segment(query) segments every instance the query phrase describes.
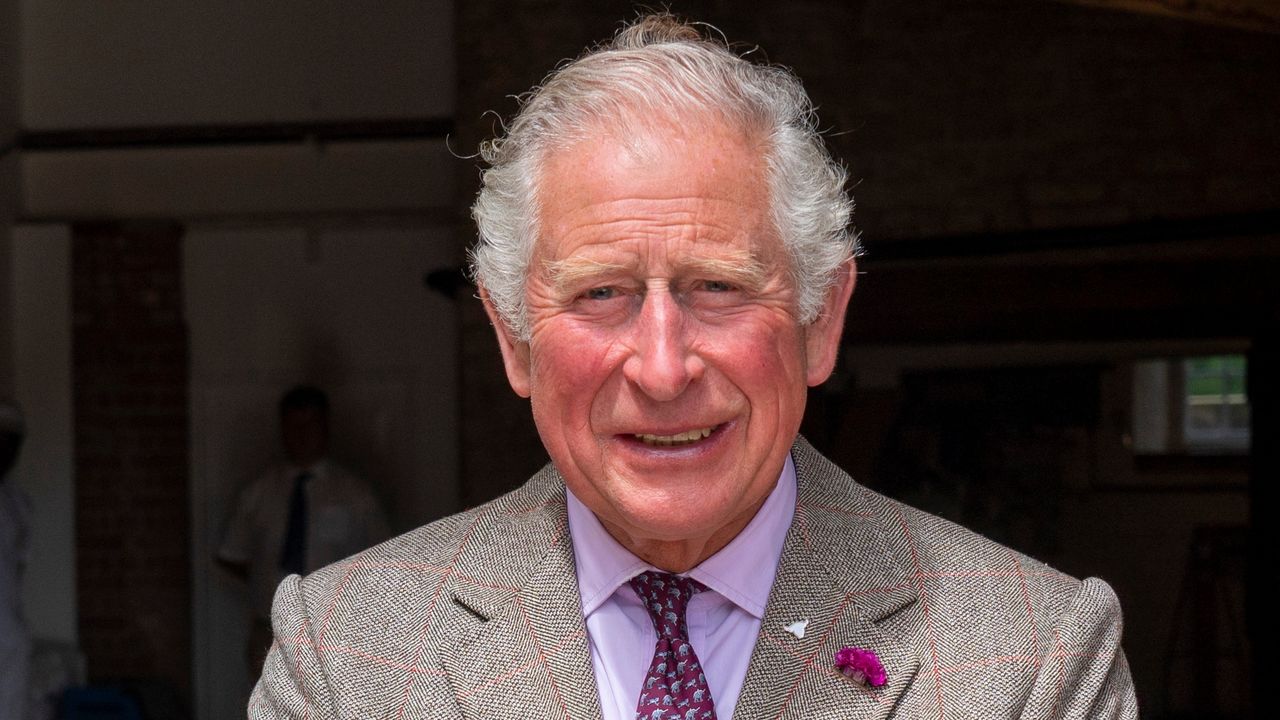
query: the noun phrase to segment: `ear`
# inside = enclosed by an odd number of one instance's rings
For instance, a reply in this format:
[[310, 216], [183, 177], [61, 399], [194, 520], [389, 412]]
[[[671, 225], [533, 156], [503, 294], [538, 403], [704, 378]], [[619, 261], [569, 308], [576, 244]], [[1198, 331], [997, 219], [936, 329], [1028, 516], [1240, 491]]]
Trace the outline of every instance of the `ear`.
[[805, 328], [807, 367], [807, 384], [812, 387], [825, 382], [834, 369], [842, 335], [848, 302], [856, 284], [856, 260], [850, 257], [839, 269], [834, 284], [829, 288], [819, 316]]
[[520, 397], [530, 397], [530, 355], [528, 343], [518, 340], [507, 324], [496, 310], [486, 289], [481, 285], [479, 292], [486, 312], [495, 331], [503, 359], [506, 372], [510, 386]]

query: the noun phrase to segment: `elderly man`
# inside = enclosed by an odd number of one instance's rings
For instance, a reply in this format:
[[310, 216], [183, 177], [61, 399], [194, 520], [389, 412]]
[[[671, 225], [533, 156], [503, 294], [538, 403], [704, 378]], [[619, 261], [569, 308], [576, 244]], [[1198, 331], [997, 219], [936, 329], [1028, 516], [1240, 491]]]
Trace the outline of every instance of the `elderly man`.
[[808, 387], [824, 382], [833, 368], [855, 275], [844, 174], [815, 133], [812, 108], [797, 79], [782, 69], [752, 64], [666, 15], [641, 18], [608, 44], [559, 69], [530, 96], [505, 137], [487, 146], [484, 185], [474, 209], [482, 237], [473, 259], [513, 390], [527, 398], [552, 463], [516, 492], [280, 587], [275, 602], [275, 646], [249, 709], [253, 717], [632, 718], [1135, 717], [1134, 699], [1120, 640], [1120, 611], [1111, 590], [1099, 580], [1076, 581], [1018, 553], [861, 488], [797, 436]]

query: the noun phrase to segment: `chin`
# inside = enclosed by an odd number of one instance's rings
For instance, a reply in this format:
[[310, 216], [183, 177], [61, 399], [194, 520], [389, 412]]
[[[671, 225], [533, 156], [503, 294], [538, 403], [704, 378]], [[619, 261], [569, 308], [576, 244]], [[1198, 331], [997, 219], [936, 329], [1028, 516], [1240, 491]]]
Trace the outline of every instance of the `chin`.
[[669, 499], [664, 501], [647, 504], [636, 512], [624, 513], [622, 528], [637, 541], [677, 542], [706, 539], [732, 520], [723, 512], [715, 512], [704, 504], [680, 499]]

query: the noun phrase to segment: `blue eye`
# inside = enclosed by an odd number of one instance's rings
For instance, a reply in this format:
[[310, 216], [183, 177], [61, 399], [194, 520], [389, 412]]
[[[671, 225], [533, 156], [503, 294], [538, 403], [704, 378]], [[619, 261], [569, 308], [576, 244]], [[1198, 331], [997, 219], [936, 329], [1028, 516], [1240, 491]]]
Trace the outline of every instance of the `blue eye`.
[[703, 282], [703, 288], [707, 291], [717, 293], [728, 292], [732, 290], [733, 288], [730, 284], [723, 281], [711, 280]]
[[590, 289], [584, 293], [583, 297], [590, 300], [605, 300], [613, 298], [617, 295], [616, 289], [612, 287], [598, 287]]

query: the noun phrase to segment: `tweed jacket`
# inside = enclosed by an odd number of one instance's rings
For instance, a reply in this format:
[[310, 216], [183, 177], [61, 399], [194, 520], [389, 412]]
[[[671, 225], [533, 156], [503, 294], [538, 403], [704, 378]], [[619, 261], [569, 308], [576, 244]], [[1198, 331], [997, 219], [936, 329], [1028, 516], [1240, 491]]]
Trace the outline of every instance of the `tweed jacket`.
[[[957, 526], [866, 490], [798, 438], [792, 451], [797, 473], [797, 505], [735, 714], [737, 718], [1137, 718], [1129, 667], [1120, 648], [1121, 612], [1112, 590], [1099, 579], [1079, 581]], [[276, 639], [249, 705], [250, 718], [433, 718], [450, 719], [549, 718], [598, 719], [600, 711], [578, 591], [561, 476], [549, 465], [519, 489], [490, 503], [429, 525], [305, 577], [291, 576], [278, 589], [272, 614]], [[836, 672], [832, 657], [844, 645], [873, 649], [886, 667], [888, 683], [869, 689]], [[810, 621], [803, 639], [783, 629], [801, 618]]]

